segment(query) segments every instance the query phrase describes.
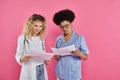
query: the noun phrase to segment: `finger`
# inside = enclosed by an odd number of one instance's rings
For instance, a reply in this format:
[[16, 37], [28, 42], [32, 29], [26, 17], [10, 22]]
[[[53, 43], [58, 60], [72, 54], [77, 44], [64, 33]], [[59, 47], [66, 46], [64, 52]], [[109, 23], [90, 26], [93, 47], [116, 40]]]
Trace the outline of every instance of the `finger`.
[[32, 58], [32, 56], [26, 56], [26, 58]]

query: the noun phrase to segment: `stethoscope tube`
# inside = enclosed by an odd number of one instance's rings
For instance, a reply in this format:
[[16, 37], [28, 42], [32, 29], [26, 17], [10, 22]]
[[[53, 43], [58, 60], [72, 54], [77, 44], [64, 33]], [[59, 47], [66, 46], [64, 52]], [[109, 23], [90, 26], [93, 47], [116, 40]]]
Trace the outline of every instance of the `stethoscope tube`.
[[[57, 39], [56, 46], [56, 48], [60, 48], [63, 43], [63, 41], [61, 37], [58, 41]], [[77, 37], [78, 37], [76, 45], [75, 46], [77, 50], [79, 47], [80, 37], [76, 32]], [[58, 47], [57, 45], [59, 41], [60, 43], [60, 45]]]

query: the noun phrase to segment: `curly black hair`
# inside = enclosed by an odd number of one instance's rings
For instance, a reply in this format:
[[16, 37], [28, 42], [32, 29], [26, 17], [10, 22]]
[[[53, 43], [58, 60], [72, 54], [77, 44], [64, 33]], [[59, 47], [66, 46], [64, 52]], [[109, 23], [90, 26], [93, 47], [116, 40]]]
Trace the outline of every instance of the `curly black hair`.
[[65, 10], [61, 10], [54, 14], [53, 18], [53, 22], [57, 25], [60, 25], [61, 22], [65, 20], [70, 21], [70, 24], [73, 20], [74, 21], [75, 16], [74, 12], [68, 9], [63, 9]]

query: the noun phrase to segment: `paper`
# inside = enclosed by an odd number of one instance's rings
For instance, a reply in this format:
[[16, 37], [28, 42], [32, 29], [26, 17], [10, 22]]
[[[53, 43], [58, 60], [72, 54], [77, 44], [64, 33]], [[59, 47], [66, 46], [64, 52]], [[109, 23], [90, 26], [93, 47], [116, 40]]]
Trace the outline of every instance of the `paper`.
[[60, 48], [51, 48], [54, 53], [54, 54], [63, 56], [67, 55], [71, 55], [71, 52], [76, 50], [75, 45], [71, 45], [66, 47]]
[[31, 51], [30, 51], [29, 55], [32, 56], [33, 61], [34, 60], [47, 60], [51, 59], [54, 55], [53, 53], [46, 53], [42, 51], [41, 52]]

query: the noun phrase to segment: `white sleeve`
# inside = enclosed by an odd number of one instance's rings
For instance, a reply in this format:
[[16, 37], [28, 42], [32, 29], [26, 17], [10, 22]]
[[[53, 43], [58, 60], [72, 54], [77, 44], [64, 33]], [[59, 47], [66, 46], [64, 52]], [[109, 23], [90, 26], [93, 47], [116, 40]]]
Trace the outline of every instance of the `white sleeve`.
[[20, 59], [22, 56], [24, 52], [24, 35], [23, 37], [22, 35], [18, 37], [17, 49], [15, 57], [16, 60], [21, 66]]

